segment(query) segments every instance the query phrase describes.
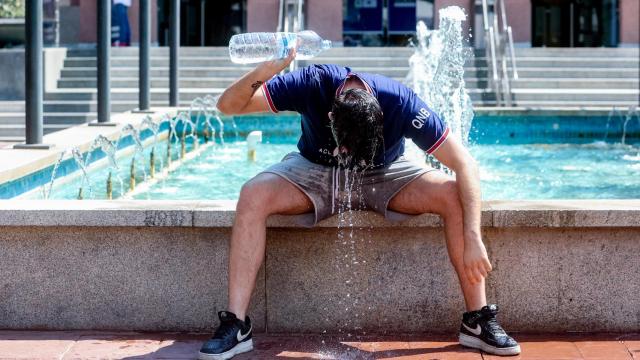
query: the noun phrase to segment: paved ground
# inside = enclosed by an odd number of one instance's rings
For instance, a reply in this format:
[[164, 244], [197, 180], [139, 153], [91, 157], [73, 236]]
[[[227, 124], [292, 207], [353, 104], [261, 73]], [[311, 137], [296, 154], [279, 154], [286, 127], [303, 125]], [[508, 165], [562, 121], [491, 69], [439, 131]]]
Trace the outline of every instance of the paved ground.
[[[194, 359], [201, 344], [208, 336], [196, 334], [150, 333], [62, 332], [14, 331], [0, 331], [0, 359], [190, 359]], [[460, 347], [452, 336], [432, 335], [387, 337], [383, 336], [339, 339], [331, 337], [305, 336], [278, 336], [257, 334], [254, 339], [256, 350], [249, 354], [238, 356], [233, 360], [260, 359], [369, 359], [405, 360], [464, 359], [477, 360], [498, 358]], [[515, 337], [521, 342], [523, 354], [509, 359], [532, 359], [541, 360], [584, 359], [597, 360], [640, 359], [640, 333], [636, 334], [540, 335], [521, 334]]]

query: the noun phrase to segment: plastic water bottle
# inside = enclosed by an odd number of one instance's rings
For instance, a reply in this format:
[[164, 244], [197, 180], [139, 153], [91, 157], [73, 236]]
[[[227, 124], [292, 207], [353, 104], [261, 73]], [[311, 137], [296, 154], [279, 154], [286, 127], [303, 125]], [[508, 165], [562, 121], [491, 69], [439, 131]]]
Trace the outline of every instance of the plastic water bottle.
[[321, 52], [331, 47], [331, 41], [323, 39], [313, 31], [306, 30], [298, 33], [287, 33], [283, 32], [271, 33], [261, 32], [240, 34], [232, 36], [229, 45], [229, 52], [232, 63], [245, 64], [262, 62], [277, 59], [286, 58], [293, 47], [297, 48], [296, 60], [304, 60], [312, 58]]

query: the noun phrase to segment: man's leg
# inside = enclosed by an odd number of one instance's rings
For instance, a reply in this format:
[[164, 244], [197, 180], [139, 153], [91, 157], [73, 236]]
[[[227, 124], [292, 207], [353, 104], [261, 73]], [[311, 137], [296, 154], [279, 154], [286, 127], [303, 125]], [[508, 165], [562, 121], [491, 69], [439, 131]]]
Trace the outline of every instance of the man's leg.
[[445, 224], [445, 232], [448, 254], [457, 274], [465, 301], [467, 311], [479, 310], [486, 305], [485, 284], [484, 278], [480, 283], [472, 284], [466, 279], [463, 260], [464, 245], [463, 228], [463, 212], [454, 178], [439, 171], [431, 171], [412, 181], [389, 201], [389, 209], [398, 212], [409, 214], [434, 213], [441, 216]]
[[199, 360], [227, 360], [238, 354], [253, 350], [251, 321], [246, 315], [251, 295], [255, 286], [257, 274], [264, 258], [266, 239], [266, 218], [272, 214], [299, 214], [313, 211], [313, 203], [302, 191], [285, 179], [273, 173], [261, 173], [243, 185], [237, 205], [230, 246], [229, 265], [229, 290], [228, 311], [219, 312], [220, 324], [212, 338], [204, 343], [199, 353]]
[[467, 312], [463, 314], [459, 337], [460, 344], [465, 346], [479, 349], [497, 355], [515, 355], [520, 353], [520, 348], [517, 342], [506, 333], [497, 322], [496, 317], [498, 310], [496, 305], [486, 305], [485, 283], [484, 278], [480, 283], [471, 284], [465, 275], [463, 258], [464, 250], [463, 223], [463, 214], [462, 207], [454, 178], [437, 171], [433, 171], [422, 175], [411, 182], [396, 195], [389, 203], [389, 208], [394, 211], [410, 214], [419, 214], [427, 212], [439, 214], [443, 218], [445, 225], [445, 234], [449, 256], [456, 271], [466, 304]]
[[302, 191], [285, 179], [275, 174], [269, 173], [261, 173], [243, 186], [238, 201], [231, 239], [229, 261], [229, 300], [228, 307], [229, 311], [236, 314], [239, 319], [244, 319], [249, 305], [250, 297], [255, 286], [256, 277], [264, 257], [266, 238], [266, 220], [269, 215], [276, 214], [285, 214], [289, 215], [307, 213], [313, 211], [313, 203]]

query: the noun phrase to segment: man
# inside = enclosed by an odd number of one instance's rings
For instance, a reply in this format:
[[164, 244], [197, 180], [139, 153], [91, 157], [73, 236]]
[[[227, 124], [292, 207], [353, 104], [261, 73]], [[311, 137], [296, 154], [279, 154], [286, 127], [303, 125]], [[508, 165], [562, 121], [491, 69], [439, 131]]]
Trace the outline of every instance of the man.
[[128, 10], [132, 5], [132, 0], [112, 0], [112, 46], [121, 47], [125, 47], [130, 46], [130, 36], [131, 38], [130, 27], [128, 17]]
[[[302, 117], [302, 135], [298, 144], [300, 152], [287, 155], [281, 163], [274, 165], [247, 182], [243, 187], [239, 197], [230, 245], [228, 310], [219, 313], [221, 323], [211, 339], [205, 343], [200, 351], [200, 359], [227, 359], [252, 349], [250, 320], [246, 313], [265, 250], [267, 216], [274, 214], [306, 214], [309, 225], [335, 214], [339, 182], [338, 166], [362, 170], [360, 205], [381, 213], [392, 220], [424, 213], [437, 213], [444, 219], [448, 252], [459, 279], [467, 310], [463, 315], [459, 336], [461, 344], [499, 355], [512, 355], [521, 352], [518, 343], [507, 335], [496, 321], [497, 306], [486, 304], [485, 279], [491, 267], [480, 233], [481, 200], [477, 167], [472, 157], [456, 138], [448, 136], [449, 129], [414, 92], [397, 82], [379, 75], [353, 73], [347, 68], [331, 65], [314, 65], [284, 75], [274, 76], [287, 67], [296, 54], [293, 50], [288, 58], [262, 63], [227, 88], [218, 101], [218, 109], [227, 115], [271, 111], [298, 111]], [[456, 178], [412, 164], [402, 158], [405, 137], [411, 138], [416, 144], [455, 172]]]

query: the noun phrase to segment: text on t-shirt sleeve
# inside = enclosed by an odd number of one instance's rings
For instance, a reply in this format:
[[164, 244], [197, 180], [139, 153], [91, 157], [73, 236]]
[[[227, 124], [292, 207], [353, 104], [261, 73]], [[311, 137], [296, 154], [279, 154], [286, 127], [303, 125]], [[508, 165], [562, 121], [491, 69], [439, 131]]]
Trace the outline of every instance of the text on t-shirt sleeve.
[[436, 113], [431, 110], [413, 91], [409, 91], [410, 93], [407, 98], [407, 102], [403, 108], [403, 115], [405, 133], [405, 137], [412, 139], [417, 146], [429, 154], [433, 153], [446, 139], [449, 133], [449, 129]]

